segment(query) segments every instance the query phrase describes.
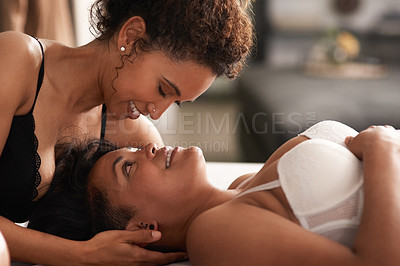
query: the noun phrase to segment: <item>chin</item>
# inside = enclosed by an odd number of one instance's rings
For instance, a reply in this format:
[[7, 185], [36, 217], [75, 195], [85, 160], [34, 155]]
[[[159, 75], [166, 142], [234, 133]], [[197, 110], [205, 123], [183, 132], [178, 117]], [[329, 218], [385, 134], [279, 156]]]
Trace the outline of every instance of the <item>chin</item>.
[[200, 148], [196, 146], [191, 146], [187, 148], [187, 150], [193, 153], [198, 156], [200, 160], [205, 161], [205, 159], [202, 151], [201, 148]]
[[202, 151], [199, 147], [195, 146], [192, 146], [187, 148], [191, 153], [193, 155], [194, 165], [202, 168], [206, 166], [205, 164], [205, 162], [206, 164], [204, 155]]

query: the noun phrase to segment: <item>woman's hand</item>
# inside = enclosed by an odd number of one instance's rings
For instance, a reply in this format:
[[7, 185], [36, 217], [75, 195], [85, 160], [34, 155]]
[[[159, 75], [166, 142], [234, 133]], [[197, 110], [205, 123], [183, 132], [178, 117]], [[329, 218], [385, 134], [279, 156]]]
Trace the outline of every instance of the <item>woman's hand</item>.
[[[400, 131], [390, 126], [373, 126], [361, 132], [355, 138], [347, 137], [345, 141], [349, 150], [353, 152], [357, 157], [363, 160], [364, 180], [364, 205], [357, 236], [354, 242], [353, 247], [361, 261], [368, 262], [367, 265], [400, 265], [400, 255], [397, 248], [400, 237], [400, 199], [399, 195], [400, 177]], [[383, 250], [378, 247], [385, 247]]]
[[82, 259], [84, 265], [156, 265], [172, 263], [173, 262], [185, 260], [187, 258], [186, 253], [182, 252], [172, 253], [164, 253], [147, 250], [140, 247], [156, 241], [161, 238], [161, 233], [158, 231], [143, 230], [135, 231], [114, 230], [112, 231], [106, 231], [98, 234], [90, 240], [83, 243], [82, 252], [83, 252]]
[[366, 154], [373, 156], [379, 156], [379, 154], [393, 152], [400, 152], [400, 131], [395, 129], [390, 126], [372, 126], [361, 132], [355, 137], [346, 137], [345, 142], [350, 151], [352, 151], [358, 158], [362, 160]]

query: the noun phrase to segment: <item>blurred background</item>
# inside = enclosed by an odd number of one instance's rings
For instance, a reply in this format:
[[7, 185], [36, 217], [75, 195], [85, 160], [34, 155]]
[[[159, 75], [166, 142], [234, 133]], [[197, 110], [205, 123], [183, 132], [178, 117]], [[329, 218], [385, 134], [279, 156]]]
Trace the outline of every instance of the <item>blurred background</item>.
[[[222, 79], [217, 80], [210, 89], [193, 103], [184, 103], [181, 108], [172, 106], [161, 119], [153, 122], [162, 134], [166, 145], [195, 146], [201, 147], [208, 161], [233, 161], [262, 162], [283, 143], [317, 122], [326, 119], [338, 120], [360, 130], [374, 124], [390, 124], [400, 129], [400, 50], [400, 0], [256, 0], [253, 5], [257, 43], [253, 56], [239, 78], [233, 81]], [[45, 38], [55, 39], [73, 46], [79, 46], [94, 39], [89, 30], [88, 9], [92, 0], [0, 0], [0, 31], [13, 29], [27, 32], [32, 35]]]

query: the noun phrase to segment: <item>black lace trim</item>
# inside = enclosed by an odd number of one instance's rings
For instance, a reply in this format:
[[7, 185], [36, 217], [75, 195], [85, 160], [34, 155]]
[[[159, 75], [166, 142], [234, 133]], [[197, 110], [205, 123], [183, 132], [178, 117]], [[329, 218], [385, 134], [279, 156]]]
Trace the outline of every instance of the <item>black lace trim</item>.
[[38, 147], [38, 140], [35, 134], [35, 120], [33, 115], [33, 111], [40, 89], [41, 88], [44, 76], [44, 54], [43, 47], [40, 41], [36, 38], [35, 38], [38, 42], [39, 43], [42, 55], [42, 60], [40, 68], [37, 86], [37, 89], [34, 102], [32, 108], [30, 112], [32, 115], [33, 128], [34, 144], [35, 167], [35, 185], [33, 190], [32, 199], [35, 199], [38, 195], [37, 187], [38, 187], [41, 182], [41, 176], [39, 172], [39, 171], [41, 164], [41, 159], [37, 151]]
[[[35, 134], [35, 122], [34, 117], [33, 120], [33, 128], [34, 144], [35, 162], [35, 184], [32, 195], [32, 199], [35, 199], [38, 195], [37, 187], [38, 187], [41, 182], [41, 176], [39, 172], [39, 171], [41, 164], [41, 159], [37, 151], [38, 147], [38, 140]], [[33, 115], [31, 116], [33, 117]]]

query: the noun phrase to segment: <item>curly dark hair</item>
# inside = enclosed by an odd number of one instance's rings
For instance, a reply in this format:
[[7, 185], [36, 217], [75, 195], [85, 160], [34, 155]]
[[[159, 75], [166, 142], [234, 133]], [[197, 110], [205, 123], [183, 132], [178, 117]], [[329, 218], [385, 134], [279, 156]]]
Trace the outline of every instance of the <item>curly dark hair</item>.
[[104, 155], [109, 152], [118, 149], [115, 145], [109, 141], [93, 139], [85, 141], [75, 140], [56, 145], [56, 167], [54, 177], [48, 192], [39, 202], [37, 206], [30, 216], [28, 227], [33, 229], [65, 238], [75, 240], [87, 240], [91, 238], [99, 232], [116, 229], [120, 230], [124, 229], [129, 220], [134, 214], [134, 209], [112, 206], [107, 197], [107, 193], [89, 184], [89, 174], [95, 163]]
[[172, 58], [178, 60], [190, 60], [210, 68], [216, 76], [224, 75], [230, 78], [235, 78], [245, 63], [253, 46], [254, 40], [253, 26], [251, 12], [248, 7], [252, 5], [249, 0], [96, 0], [91, 8], [91, 24], [98, 40], [108, 40], [115, 34], [130, 17], [139, 16], [143, 18], [146, 24], [146, 37], [136, 41], [130, 54], [131, 55], [139, 51], [145, 52], [155, 50], [161, 50], [165, 52]]

